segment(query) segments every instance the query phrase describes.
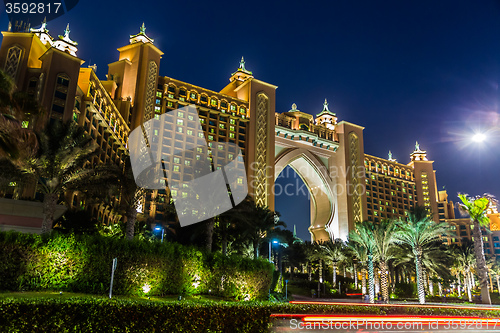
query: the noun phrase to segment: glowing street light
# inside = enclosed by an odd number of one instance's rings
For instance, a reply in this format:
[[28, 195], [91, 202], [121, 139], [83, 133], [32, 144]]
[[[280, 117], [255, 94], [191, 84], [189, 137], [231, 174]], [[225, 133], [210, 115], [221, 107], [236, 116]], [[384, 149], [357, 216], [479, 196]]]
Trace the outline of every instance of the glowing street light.
[[271, 261], [271, 251], [272, 249], [271, 244], [274, 243], [272, 244], [277, 244], [278, 242], [278, 240], [273, 240], [271, 241], [270, 239], [269, 244], [269, 251], [268, 253], [269, 257], [268, 259], [270, 263]]
[[163, 244], [164, 234], [164, 228], [159, 226], [157, 226], [153, 229], [156, 231], [160, 231], [161, 229], [161, 241]]

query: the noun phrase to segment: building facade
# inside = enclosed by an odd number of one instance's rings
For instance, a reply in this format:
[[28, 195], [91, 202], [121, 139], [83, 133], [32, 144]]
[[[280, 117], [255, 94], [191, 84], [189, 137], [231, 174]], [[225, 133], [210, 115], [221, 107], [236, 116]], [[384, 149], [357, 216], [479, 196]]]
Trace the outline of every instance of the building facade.
[[[118, 61], [109, 64], [105, 81], [97, 78], [95, 66], [82, 67], [84, 61], [78, 58], [78, 43], [70, 39], [69, 24], [58, 38], [51, 37], [45, 21], [38, 30], [21, 28], [2, 32], [3, 40], [0, 49], [0, 65], [13, 79], [19, 90], [28, 92], [38, 101], [45, 111], [42, 118], [23, 123], [23, 127], [34, 129], [53, 119], [68, 121], [72, 119], [85, 129], [101, 148], [101, 155], [88, 163], [111, 163], [122, 164], [127, 154], [128, 137], [131, 131], [152, 119], [159, 119], [162, 114], [190, 105], [197, 107], [204, 138], [194, 138], [190, 126], [191, 119], [179, 119], [175, 128], [158, 128], [150, 144], [161, 142], [169, 146], [205, 139], [212, 150], [225, 149], [221, 142], [232, 143], [240, 148], [245, 162], [249, 193], [258, 205], [274, 208], [275, 180], [286, 166], [290, 165], [302, 178], [311, 194], [311, 240], [345, 239], [356, 223], [367, 220], [376, 223], [383, 219], [404, 218], [415, 205], [427, 206], [434, 213], [434, 221], [446, 221], [456, 227], [457, 236], [448, 238], [449, 243], [460, 243], [463, 237], [471, 238], [470, 228], [465, 221], [455, 218], [453, 206], [444, 191], [438, 191], [433, 163], [417, 143], [407, 164], [396, 161], [389, 152], [388, 160], [365, 154], [363, 143], [363, 127], [339, 120], [336, 113], [332, 112], [326, 100], [316, 116], [299, 110], [294, 103], [289, 111], [280, 113], [275, 110], [275, 85], [259, 80], [247, 69], [243, 57], [235, 72], [229, 76], [229, 83], [219, 91], [209, 89], [159, 74], [162, 51], [157, 48], [143, 25], [137, 34], [129, 36], [128, 44], [118, 49]], [[140, 212], [160, 223], [166, 220], [166, 207], [170, 199], [184, 195], [181, 190], [171, 191], [167, 188], [153, 191], [144, 198]], [[198, 159], [207, 157], [195, 152], [188, 152], [167, 166], [171, 175], [178, 177], [192, 173], [192, 168]], [[94, 215], [109, 223], [118, 221], [121, 217], [113, 215], [109, 206], [94, 207]], [[497, 236], [485, 236], [488, 240], [485, 251], [500, 255], [500, 242]], [[83, 199], [76, 193], [66, 201], [79, 206]], [[491, 229], [500, 230], [500, 221], [496, 212], [490, 212], [496, 227]], [[225, 152], [231, 158], [231, 152]]]

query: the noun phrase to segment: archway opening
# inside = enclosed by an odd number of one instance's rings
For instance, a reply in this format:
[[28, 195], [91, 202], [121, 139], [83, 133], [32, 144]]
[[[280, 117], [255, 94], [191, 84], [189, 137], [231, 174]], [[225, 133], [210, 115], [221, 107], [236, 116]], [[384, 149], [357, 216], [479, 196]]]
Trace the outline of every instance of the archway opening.
[[288, 165], [284, 168], [275, 181], [275, 210], [281, 214], [280, 219], [287, 224], [287, 229], [293, 232], [294, 224], [296, 227], [297, 238], [298, 237], [305, 241], [311, 241], [311, 235], [308, 229], [311, 224], [311, 219], [310, 194], [308, 188], [304, 182], [293, 168]]

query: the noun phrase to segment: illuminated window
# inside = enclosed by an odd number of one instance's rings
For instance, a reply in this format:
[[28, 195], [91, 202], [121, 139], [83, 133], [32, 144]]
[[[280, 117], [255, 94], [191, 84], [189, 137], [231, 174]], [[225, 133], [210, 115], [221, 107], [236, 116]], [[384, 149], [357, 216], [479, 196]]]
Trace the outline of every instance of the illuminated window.
[[200, 138], [203, 138], [204, 136], [202, 132], [199, 132], [198, 135]]
[[173, 107], [173, 102], [169, 101], [167, 103], [168, 108], [169, 107]]
[[183, 125], [183, 120], [181, 119], [177, 119], [177, 124], [179, 125]]
[[162, 93], [158, 91], [156, 92], [156, 96], [161, 98], [162, 97]]
[[175, 172], [179, 172], [180, 168], [180, 167], [176, 165], [173, 167], [173, 171]]
[[161, 107], [159, 106], [155, 106], [155, 112], [159, 112], [157, 113], [161, 112]]
[[218, 102], [216, 99], [211, 99], [211, 105], [213, 106], [217, 106]]
[[179, 112], [178, 110], [177, 115], [179, 118], [183, 118], [184, 117], [184, 113], [180, 111]]
[[191, 130], [187, 130], [187, 134], [191, 136], [193, 135], [193, 131]]
[[228, 159], [233, 159], [234, 154], [233, 156], [233, 154], [228, 154]]
[[214, 138], [214, 136], [212, 135], [208, 135], [208, 139], [211, 140], [215, 139]]
[[233, 133], [229, 133], [229, 137], [234, 139], [235, 138], [235, 134]]
[[200, 153], [202, 152], [202, 148], [201, 147], [197, 147], [197, 152]]
[[230, 110], [233, 111], [237, 110], [236, 109], [236, 105], [232, 104], [230, 106]]
[[167, 96], [170, 98], [174, 98], [174, 95], [169, 93]]
[[238, 178], [237, 183], [239, 184], [243, 184], [243, 179], [242, 178]]
[[221, 123], [219, 124], [219, 128], [224, 129], [225, 128], [225, 124]]
[[181, 127], [177, 127], [177, 132], [182, 133], [183, 133], [183, 128]]
[[191, 163], [190, 160], [185, 160], [185, 164], [186, 166], [190, 166]]
[[224, 146], [222, 145], [218, 145], [218, 149], [221, 150], [225, 149], [224, 148]]
[[244, 107], [240, 107], [240, 114], [245, 114], [246, 112], [246, 108]]
[[193, 93], [190, 94], [190, 98], [192, 99], [196, 99], [197, 97], [196, 93], [191, 92]]
[[177, 190], [171, 190], [171, 195], [172, 197], [176, 197], [177, 195]]
[[233, 124], [234, 126], [235, 122], [235, 119], [231, 118], [230, 120], [230, 124]]
[[174, 163], [180, 163], [180, 159], [178, 157], [174, 157], [173, 161], [174, 159]]
[[192, 115], [188, 115], [188, 120], [192, 120], [190, 121], [194, 120], [194, 117]]
[[24, 128], [28, 128], [29, 124], [29, 121], [22, 121], [21, 127]]
[[160, 119], [160, 115], [156, 114], [154, 116], [155, 119], [159, 120]]

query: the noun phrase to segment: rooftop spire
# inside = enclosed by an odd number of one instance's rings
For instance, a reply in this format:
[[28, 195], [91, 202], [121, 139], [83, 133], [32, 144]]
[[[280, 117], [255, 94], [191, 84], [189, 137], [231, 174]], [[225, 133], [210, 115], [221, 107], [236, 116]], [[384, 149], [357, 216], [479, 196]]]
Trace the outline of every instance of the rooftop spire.
[[245, 68], [245, 61], [243, 55], [240, 61], [239, 67], [237, 71], [238, 72], [242, 72], [252, 75], [252, 72], [250, 71]]
[[389, 150], [388, 156], [388, 160], [392, 162], [397, 162], [397, 161], [394, 157], [393, 159], [393, 155], [391, 151]]
[[411, 154], [411, 161], [416, 161], [414, 160], [421, 161], [427, 161], [426, 152], [426, 151], [421, 150], [418, 141], [416, 141], [415, 145], [415, 149]]
[[138, 34], [134, 35], [130, 35], [130, 44], [132, 44], [140, 42], [145, 43], [149, 43], [147, 42], [153, 43], [154, 41], [153, 39], [146, 35], [145, 31], [146, 31], [145, 23], [143, 22], [140, 28], [140, 30]]
[[320, 117], [325, 114], [329, 115], [330, 116], [336, 117], [336, 114], [330, 111], [328, 106], [329, 104], [326, 98], [323, 104], [323, 109], [320, 113], [316, 115], [316, 117]]
[[326, 97], [323, 105], [323, 111], [330, 112], [328, 107], [328, 103]]

